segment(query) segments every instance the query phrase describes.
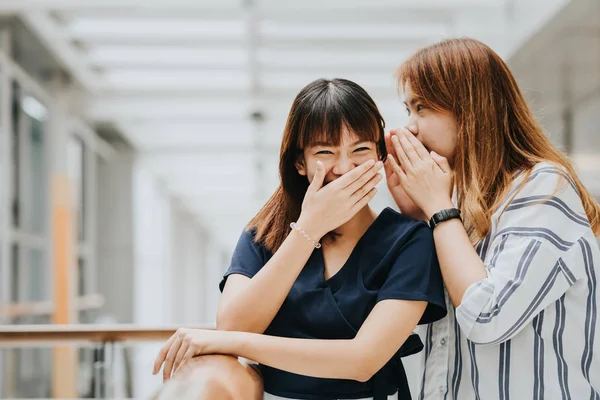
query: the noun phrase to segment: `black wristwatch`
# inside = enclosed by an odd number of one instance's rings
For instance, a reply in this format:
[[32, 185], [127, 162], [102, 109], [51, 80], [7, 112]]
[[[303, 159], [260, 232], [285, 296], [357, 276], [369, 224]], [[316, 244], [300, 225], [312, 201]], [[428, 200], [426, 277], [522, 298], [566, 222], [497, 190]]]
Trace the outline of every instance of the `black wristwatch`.
[[443, 222], [452, 219], [456, 218], [462, 221], [460, 216], [461, 212], [458, 208], [451, 208], [449, 209], [445, 209], [438, 212], [434, 214], [431, 218], [429, 222], [429, 226], [433, 229], [438, 225]]

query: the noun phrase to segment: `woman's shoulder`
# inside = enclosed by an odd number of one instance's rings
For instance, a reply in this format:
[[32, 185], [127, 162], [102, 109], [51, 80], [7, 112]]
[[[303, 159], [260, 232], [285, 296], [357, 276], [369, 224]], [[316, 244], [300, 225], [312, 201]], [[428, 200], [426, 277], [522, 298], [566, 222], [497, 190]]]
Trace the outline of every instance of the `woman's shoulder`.
[[583, 234], [590, 226], [576, 184], [565, 167], [548, 162], [540, 162], [528, 171], [522, 172], [517, 176], [509, 194], [504, 203], [495, 213], [494, 223], [497, 227], [497, 232], [501, 234], [510, 233], [526, 234], [530, 235], [539, 234], [544, 237], [559, 237], [570, 242]]
[[268, 254], [269, 252], [265, 245], [259, 240], [257, 240], [257, 228], [252, 226], [246, 226], [242, 231], [238, 240], [236, 248], [235, 253], [240, 253], [245, 254], [250, 251], [257, 254], [264, 255]]
[[390, 207], [385, 207], [387, 208], [383, 209], [377, 219], [383, 219], [387, 224], [387, 226], [398, 229], [411, 229], [423, 227], [428, 227], [428, 224], [424, 221], [415, 219], [409, 216], [403, 214], [397, 211]]
[[522, 171], [515, 176], [512, 189], [519, 195], [525, 190], [525, 192], [536, 191], [547, 192], [548, 195], [556, 192], [556, 189], [567, 189], [567, 192], [571, 191], [578, 194], [578, 191], [575, 182], [565, 167], [561, 165], [544, 161], [536, 164], [528, 170]]
[[387, 207], [382, 211], [378, 217], [378, 221], [381, 228], [378, 231], [379, 235], [383, 241], [387, 238], [394, 239], [405, 239], [417, 237], [426, 239], [433, 238], [432, 232], [428, 224], [424, 221], [415, 219], [409, 216], [404, 215], [389, 207]]

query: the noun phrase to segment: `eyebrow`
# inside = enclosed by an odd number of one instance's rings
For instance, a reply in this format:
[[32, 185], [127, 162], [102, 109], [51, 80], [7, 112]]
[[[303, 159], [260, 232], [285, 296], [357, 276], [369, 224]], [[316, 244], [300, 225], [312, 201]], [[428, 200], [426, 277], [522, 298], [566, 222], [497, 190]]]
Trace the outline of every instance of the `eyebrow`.
[[[326, 142], [315, 142], [312, 147], [315, 147], [319, 146], [324, 147], [329, 147], [334, 146], [330, 143]], [[358, 140], [351, 144], [350, 147], [355, 146], [362, 143], [366, 143], [370, 141], [368, 140], [358, 139]]]
[[[413, 106], [420, 101], [419, 100], [418, 98], [412, 98], [410, 101], [410, 105]], [[408, 106], [407, 102], [405, 101], [403, 101], [403, 104], [407, 106]]]

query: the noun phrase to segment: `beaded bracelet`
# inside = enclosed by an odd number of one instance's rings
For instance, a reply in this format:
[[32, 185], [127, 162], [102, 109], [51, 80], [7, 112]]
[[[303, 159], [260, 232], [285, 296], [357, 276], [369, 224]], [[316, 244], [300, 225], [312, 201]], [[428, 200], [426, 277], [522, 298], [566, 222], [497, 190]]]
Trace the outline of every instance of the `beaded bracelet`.
[[292, 229], [297, 231], [303, 235], [308, 242], [312, 242], [313, 246], [318, 249], [319, 248], [321, 248], [321, 244], [319, 242], [312, 239], [305, 230], [297, 226], [295, 222], [291, 222], [290, 225]]

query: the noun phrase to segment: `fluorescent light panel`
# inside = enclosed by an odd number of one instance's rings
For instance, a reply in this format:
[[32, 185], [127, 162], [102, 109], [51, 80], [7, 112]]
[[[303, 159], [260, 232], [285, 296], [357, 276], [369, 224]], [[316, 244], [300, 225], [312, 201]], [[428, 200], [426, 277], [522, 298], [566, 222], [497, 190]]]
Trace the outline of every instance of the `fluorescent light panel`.
[[[241, 187], [246, 187], [248, 182], [255, 182], [254, 177], [250, 175], [240, 175], [236, 176], [219, 174], [215, 172], [215, 174], [207, 174], [189, 179], [184, 179], [174, 176], [168, 176], [169, 183], [168, 184], [169, 190], [188, 196], [191, 190], [195, 193], [200, 192], [205, 188], [214, 193], [216, 189], [224, 188], [228, 191], [241, 185]], [[222, 198], [226, 196], [219, 195], [213, 196], [216, 202], [227, 202], [227, 199]], [[203, 186], [200, 188], [197, 186]]]
[[250, 79], [247, 73], [242, 71], [238, 72], [213, 70], [209, 71], [176, 71], [165, 69], [126, 69], [112, 69], [105, 72], [104, 76], [107, 83], [115, 89], [125, 90], [128, 89], [169, 89], [173, 90], [190, 89], [249, 89], [250, 85]]
[[261, 34], [278, 38], [295, 39], [359, 39], [363, 40], [368, 39], [419, 39], [447, 34], [448, 30], [445, 24], [433, 23], [403, 24], [380, 24], [376, 23], [350, 24], [346, 24], [334, 22], [330, 23], [280, 23], [273, 21], [263, 21], [260, 25], [259, 30]]
[[397, 66], [411, 54], [407, 52], [371, 51], [358, 50], [350, 51], [348, 50], [341, 52], [310, 50], [289, 50], [259, 49], [257, 58], [266, 68], [273, 67], [336, 67], [341, 69], [345, 67], [356, 68], [391, 67]]
[[181, 146], [197, 146], [206, 145], [215, 146], [217, 145], [224, 146], [224, 151], [228, 145], [243, 146], [252, 146], [254, 139], [253, 127], [248, 123], [227, 123], [219, 124], [215, 123], [211, 124], [201, 123], [195, 124], [191, 123], [183, 124], [184, 123], [174, 124], [143, 124], [131, 125], [124, 128], [127, 135], [135, 137], [138, 142], [142, 143], [145, 149], [160, 151], [161, 147], [165, 148]]
[[213, 196], [217, 196], [217, 195], [225, 197], [232, 196], [240, 196], [240, 198], [244, 198], [244, 196], [250, 196], [256, 192], [256, 186], [254, 180], [250, 181], [244, 181], [240, 180], [232, 181], [224, 181], [211, 183], [210, 185], [200, 181], [195, 185], [182, 188], [170, 185], [167, 181], [167, 189], [171, 192], [183, 197], [196, 197], [206, 195]]
[[286, 89], [299, 91], [303, 87], [314, 80], [320, 78], [343, 78], [351, 80], [362, 86], [368, 91], [371, 89], [380, 89], [382, 88], [389, 89], [391, 94], [395, 89], [394, 73], [393, 69], [388, 72], [380, 73], [345, 73], [341, 68], [339, 73], [328, 73], [328, 71], [321, 73], [317, 71], [304, 73], [300, 72], [286, 73], [264, 73], [261, 78], [261, 85], [266, 88], [271, 89]]
[[244, 48], [232, 49], [204, 48], [191, 46], [99, 46], [91, 49], [87, 55], [92, 64], [103, 67], [120, 66], [150, 66], [157, 67], [174, 66], [197, 67], [245, 67], [248, 63], [248, 52]]
[[365, 9], [382, 8], [386, 7], [395, 9], [402, 8], [437, 10], [462, 8], [495, 6], [504, 4], [507, 0], [423, 0], [416, 1], [414, 0], [372, 0], [368, 1], [362, 0], [303, 0], [301, 3], [293, 0], [256, 0], [259, 7], [266, 8], [281, 8], [312, 9], [316, 12], [323, 9], [353, 9], [359, 11]]
[[67, 33], [71, 38], [84, 40], [89, 39], [114, 38], [118, 39], [123, 37], [144, 39], [153, 38], [171, 39], [180, 38], [187, 40], [197, 38], [208, 39], [212, 38], [227, 39], [242, 39], [246, 33], [246, 28], [244, 20], [226, 20], [222, 21], [187, 18], [108, 18], [79, 18], [72, 21], [67, 27]]
[[205, 100], [201, 101], [161, 101], [158, 99], [151, 99], [147, 101], [140, 101], [133, 103], [121, 102], [96, 104], [88, 112], [93, 115], [112, 116], [116, 118], [120, 117], [141, 118], [147, 117], [153, 119], [182, 117], [183, 118], [213, 118], [217, 117], [242, 118], [246, 117], [249, 113], [250, 105], [248, 101], [240, 100], [238, 102], [232, 101], [222, 101], [210, 102]]
[[158, 167], [157, 171], [164, 171], [164, 173], [183, 174], [188, 174], [191, 172], [197, 172], [208, 173], [219, 170], [230, 171], [238, 171], [244, 169], [253, 169], [255, 165], [254, 161], [255, 157], [251, 150], [244, 154], [206, 154], [200, 155], [190, 154], [168, 155], [154, 155], [145, 157], [152, 165]]
[[21, 106], [24, 112], [31, 117], [40, 121], [44, 121], [48, 114], [47, 108], [35, 98], [31, 96], [27, 96], [22, 99]]

